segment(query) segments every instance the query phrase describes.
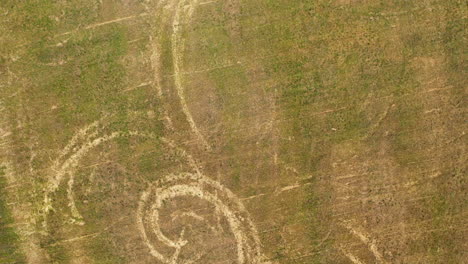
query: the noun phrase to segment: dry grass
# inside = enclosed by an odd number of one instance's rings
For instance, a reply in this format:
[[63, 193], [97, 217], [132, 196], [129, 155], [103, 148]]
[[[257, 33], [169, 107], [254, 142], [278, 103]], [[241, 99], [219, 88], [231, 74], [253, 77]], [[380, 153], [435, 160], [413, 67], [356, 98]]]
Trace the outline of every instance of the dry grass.
[[[467, 4], [462, 0], [390, 1], [342, 0], [293, 1], [289, 0], [225, 1], [170, 0], [150, 1], [35, 0], [23, 1], [4, 0], [0, 5], [0, 263], [153, 263], [158, 260], [167, 263], [462, 263], [466, 258], [467, 228], [466, 155], [466, 30]], [[142, 194], [151, 189], [165, 195], [163, 205], [144, 204], [145, 212], [158, 212], [159, 222], [150, 217], [135, 218], [142, 206]], [[170, 175], [192, 175], [199, 180], [183, 179], [175, 186], [148, 187]], [[147, 201], [161, 201], [156, 195]], [[183, 247], [173, 241], [186, 241]]]

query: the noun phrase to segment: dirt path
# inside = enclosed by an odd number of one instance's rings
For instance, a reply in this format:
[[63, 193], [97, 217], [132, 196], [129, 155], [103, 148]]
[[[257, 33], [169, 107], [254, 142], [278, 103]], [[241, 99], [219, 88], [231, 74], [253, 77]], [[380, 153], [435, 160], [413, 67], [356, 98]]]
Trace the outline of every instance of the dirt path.
[[183, 32], [182, 27], [183, 24], [189, 24], [190, 20], [198, 2], [197, 0], [190, 0], [188, 4], [188, 10], [185, 10], [186, 6], [186, 0], [180, 0], [175, 6], [175, 12], [172, 24], [172, 50], [174, 74], [174, 79], [175, 85], [180, 101], [182, 109], [193, 132], [201, 143], [209, 151], [211, 147], [199, 130], [188, 107], [185, 97], [181, 67], [182, 67], [183, 54], [185, 46], [184, 40], [182, 36]]

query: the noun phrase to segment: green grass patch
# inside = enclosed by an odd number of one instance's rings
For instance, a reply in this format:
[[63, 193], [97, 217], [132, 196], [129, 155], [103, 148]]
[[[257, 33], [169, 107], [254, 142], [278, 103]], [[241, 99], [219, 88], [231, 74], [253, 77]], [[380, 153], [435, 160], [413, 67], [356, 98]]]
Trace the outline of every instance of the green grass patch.
[[23, 253], [20, 251], [19, 246], [20, 241], [18, 236], [13, 227], [11, 227], [15, 222], [8, 207], [6, 203], [6, 193], [5, 188], [7, 187], [7, 183], [4, 170], [7, 168], [0, 166], [0, 263], [11, 264], [15, 264], [26, 263]]

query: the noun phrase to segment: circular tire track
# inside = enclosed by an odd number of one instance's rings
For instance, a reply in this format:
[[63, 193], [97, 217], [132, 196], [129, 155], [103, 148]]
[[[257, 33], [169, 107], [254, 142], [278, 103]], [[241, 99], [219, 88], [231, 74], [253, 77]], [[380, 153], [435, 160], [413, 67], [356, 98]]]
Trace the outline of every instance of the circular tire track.
[[[260, 242], [257, 231], [247, 211], [239, 199], [228, 189], [217, 182], [203, 175], [193, 158], [173, 142], [165, 138], [148, 133], [136, 131], [124, 132], [118, 131], [102, 133], [106, 125], [98, 121], [80, 130], [74, 136], [60, 154], [58, 158], [52, 165], [48, 183], [45, 194], [43, 211], [45, 231], [47, 231], [48, 214], [53, 208], [54, 193], [58, 191], [64, 180], [68, 177], [67, 192], [67, 197], [73, 223], [84, 225], [85, 221], [79, 212], [74, 199], [74, 180], [76, 172], [82, 159], [86, 156], [88, 152], [100, 145], [122, 137], [140, 137], [157, 141], [173, 151], [187, 163], [186, 171], [168, 175], [149, 184], [146, 190], [142, 192], [136, 215], [136, 223], [142, 239], [148, 248], [151, 254], [161, 262], [170, 264], [183, 263], [187, 264], [198, 262], [197, 257], [187, 260], [178, 259], [180, 252], [189, 242], [183, 238], [183, 231], [178, 241], [170, 240], [161, 229], [159, 211], [164, 203], [179, 197], [189, 197], [203, 200], [215, 208], [215, 213], [223, 217], [228, 224], [230, 230], [229, 234], [233, 235], [237, 254], [237, 263], [241, 264], [254, 263], [266, 263], [261, 253]], [[158, 252], [158, 247], [161, 243], [165, 246], [173, 249], [172, 256]], [[198, 248], [200, 246], [192, 245], [192, 247]]]
[[[257, 232], [252, 222], [248, 213], [237, 197], [230, 191], [218, 183], [200, 174], [190, 173], [182, 173], [177, 175], [169, 175], [155, 182], [142, 194], [138, 210], [137, 217], [139, 228], [143, 238], [150, 249], [152, 255], [159, 259], [162, 263], [187, 263], [177, 261], [179, 252], [187, 243], [182, 234], [178, 241], [174, 241], [168, 238], [161, 229], [160, 222], [159, 211], [165, 202], [181, 196], [188, 196], [204, 200], [214, 206], [216, 211], [220, 213], [227, 221], [237, 244], [238, 263], [261, 263], [260, 243]], [[151, 243], [149, 237], [149, 233], [165, 245], [174, 249], [174, 255], [170, 258], [164, 257]]]

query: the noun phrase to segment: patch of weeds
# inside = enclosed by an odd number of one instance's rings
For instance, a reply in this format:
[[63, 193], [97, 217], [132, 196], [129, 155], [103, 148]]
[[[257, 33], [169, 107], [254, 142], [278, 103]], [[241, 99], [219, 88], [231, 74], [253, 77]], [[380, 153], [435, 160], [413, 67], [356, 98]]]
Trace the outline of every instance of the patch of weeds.
[[71, 258], [68, 254], [66, 250], [63, 246], [57, 244], [53, 244], [58, 241], [54, 239], [50, 239], [42, 242], [46, 245], [51, 245], [49, 246], [44, 246], [51, 260], [51, 263], [56, 264], [61, 264], [70, 263]]
[[19, 249], [19, 237], [16, 233], [13, 227], [11, 227], [15, 222], [7, 206], [6, 201], [6, 194], [5, 190], [7, 183], [4, 170], [7, 168], [0, 166], [0, 263], [11, 264], [16, 263], [14, 264], [26, 263], [23, 253]]
[[91, 240], [87, 246], [91, 254], [91, 258], [97, 263], [102, 264], [113, 264], [126, 263], [125, 258], [121, 256], [115, 254], [116, 250], [116, 246], [112, 242], [112, 238], [104, 234], [100, 234], [99, 236]]
[[457, 258], [461, 252], [456, 252], [459, 248], [458, 243], [462, 241], [463, 237], [457, 234], [456, 229], [450, 228], [451, 224], [447, 221], [452, 213], [454, 205], [454, 193], [447, 193], [437, 192], [432, 198], [427, 201], [426, 205], [432, 218], [430, 227], [426, 237], [426, 250], [429, 255], [441, 260], [443, 259], [446, 263], [457, 263]]
[[317, 253], [311, 260], [315, 263], [333, 263], [333, 261], [326, 253], [326, 249], [333, 247], [334, 241], [333, 236], [329, 234], [332, 229], [332, 225], [330, 211], [323, 209], [331, 205], [330, 204], [331, 197], [326, 194], [331, 192], [325, 192], [316, 188], [319, 182], [318, 177], [314, 177], [311, 182], [312, 184], [308, 189], [308, 195], [302, 206], [303, 208], [303, 223], [307, 228], [307, 234], [312, 244], [312, 251]]
[[405, 99], [401, 99], [394, 117], [397, 121], [397, 133], [395, 133], [391, 139], [395, 157], [397, 162], [402, 166], [406, 166], [411, 163], [416, 162], [421, 159], [420, 152], [416, 149], [420, 144], [420, 139], [416, 135], [419, 131], [417, 130], [421, 124], [420, 119], [422, 110], [421, 109], [421, 105], [412, 101], [408, 103]]
[[139, 157], [138, 161], [138, 165], [139, 171], [141, 171], [143, 173], [149, 173], [153, 171], [158, 171], [155, 169], [158, 164], [156, 164], [154, 156], [154, 153], [148, 153], [150, 154], [146, 154]]
[[41, 238], [40, 247], [45, 250], [52, 263], [56, 264], [69, 263], [71, 259], [71, 257], [65, 247], [58, 242], [62, 239], [60, 233], [60, 228], [64, 223], [64, 219], [55, 215], [55, 213], [50, 213], [48, 220], [48, 234]]
[[52, 17], [53, 14], [57, 13], [57, 10], [53, 0], [40, 0], [18, 1], [11, 1], [7, 0], [2, 2], [2, 6], [9, 11], [9, 17], [15, 18], [8, 24], [14, 32], [22, 33], [26, 36], [37, 38], [44, 37], [51, 34], [56, 24]]
[[467, 61], [467, 44], [466, 40], [467, 36], [466, 25], [467, 27], [466, 8], [466, 4], [461, 1], [443, 1], [447, 14], [447, 21], [442, 36], [442, 41], [445, 53], [447, 57], [447, 64], [448, 72], [451, 77], [448, 81], [459, 87], [463, 87], [466, 82], [466, 73], [468, 68]]

